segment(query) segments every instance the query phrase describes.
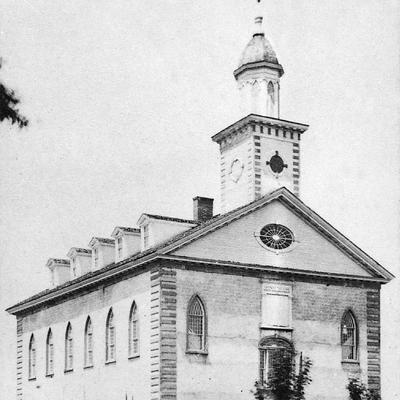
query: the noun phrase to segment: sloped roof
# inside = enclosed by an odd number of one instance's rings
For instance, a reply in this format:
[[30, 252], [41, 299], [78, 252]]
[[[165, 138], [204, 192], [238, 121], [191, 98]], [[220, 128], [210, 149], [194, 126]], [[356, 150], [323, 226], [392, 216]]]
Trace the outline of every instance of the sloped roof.
[[149, 217], [147, 218], [165, 221], [175, 222], [189, 224], [193, 224], [197, 225], [199, 222], [194, 220], [178, 218], [176, 217], [165, 216], [153, 214], [145, 213], [143, 213], [139, 219], [139, 221], [144, 217]]
[[239, 63], [238, 68], [246, 64], [255, 62], [264, 61], [279, 64], [276, 54], [271, 44], [262, 32], [258, 34], [254, 34], [250, 41], [249, 41], [242, 54]]
[[120, 229], [122, 231], [132, 233], [139, 233], [140, 231], [140, 229], [139, 228], [125, 227], [118, 226], [117, 228], [116, 226], [116, 229]]
[[117, 263], [113, 263], [101, 269], [86, 274], [78, 278], [63, 284], [53, 289], [49, 289], [41, 292], [5, 310], [15, 314], [36, 305], [78, 290], [85, 287], [94, 285], [110, 277], [125, 272], [131, 268], [148, 263], [159, 257], [164, 257], [174, 251], [258, 209], [275, 200], [279, 200], [301, 218], [305, 220], [350, 257], [372, 274], [377, 282], [385, 283], [394, 278], [392, 274], [343, 235], [310, 208], [286, 188], [282, 187], [250, 203], [224, 214], [218, 215], [207, 221], [176, 235], [166, 241], [144, 251], [135, 254], [128, 258]]

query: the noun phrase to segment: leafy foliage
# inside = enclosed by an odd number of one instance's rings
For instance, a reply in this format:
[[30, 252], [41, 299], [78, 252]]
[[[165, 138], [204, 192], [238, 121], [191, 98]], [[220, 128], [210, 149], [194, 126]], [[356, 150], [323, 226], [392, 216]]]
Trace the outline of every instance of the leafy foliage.
[[[0, 82], [0, 122], [5, 120], [9, 120], [13, 124], [17, 124], [20, 128], [24, 127], [28, 125], [28, 120], [24, 116], [20, 114], [18, 109], [16, 107], [20, 101], [16, 96], [14, 91], [7, 88], [4, 84]], [[1, 67], [1, 59], [0, 61], [0, 69]]]
[[368, 389], [365, 385], [365, 384], [361, 382], [357, 379], [350, 379], [347, 388], [349, 392], [350, 398], [352, 400], [381, 400], [381, 398], [380, 394], [376, 391], [372, 389]]
[[268, 382], [264, 382], [256, 381], [253, 393], [256, 400], [264, 400], [270, 398], [277, 400], [305, 400], [305, 388], [312, 380], [310, 374], [312, 363], [310, 359], [300, 357], [300, 364], [299, 371], [296, 375], [295, 366], [293, 362], [295, 353], [287, 351], [281, 354], [279, 361], [274, 365], [274, 369], [268, 378]]
[[295, 378], [292, 400], [305, 400], [305, 387], [310, 384], [312, 380], [310, 376], [310, 372], [312, 364], [311, 360], [308, 357], [303, 360], [301, 356], [300, 366], [301, 365], [298, 375]]

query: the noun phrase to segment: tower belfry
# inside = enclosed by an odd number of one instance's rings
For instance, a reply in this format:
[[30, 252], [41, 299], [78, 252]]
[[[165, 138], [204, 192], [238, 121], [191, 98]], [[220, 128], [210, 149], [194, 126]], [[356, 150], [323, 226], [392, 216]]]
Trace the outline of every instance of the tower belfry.
[[268, 116], [276, 118], [280, 118], [280, 79], [284, 72], [283, 68], [277, 58], [276, 54], [266, 36], [263, 27], [263, 17], [259, 15], [255, 17], [255, 26], [253, 36], [242, 53], [238, 67], [234, 72], [235, 79], [237, 80], [239, 90], [241, 97], [241, 107], [244, 114], [254, 113]]
[[255, 19], [255, 27], [253, 35], [242, 53], [238, 67], [234, 72], [234, 76], [238, 84], [238, 88], [241, 99], [241, 111], [245, 117], [213, 136], [212, 139], [220, 145], [221, 169], [221, 211], [226, 212], [246, 204], [280, 187], [284, 186], [298, 196], [300, 179], [300, 143], [301, 135], [308, 129], [308, 125], [285, 120], [280, 118], [280, 79], [284, 73], [283, 67], [279, 62], [276, 54], [265, 34], [263, 26], [263, 18], [259, 10]]

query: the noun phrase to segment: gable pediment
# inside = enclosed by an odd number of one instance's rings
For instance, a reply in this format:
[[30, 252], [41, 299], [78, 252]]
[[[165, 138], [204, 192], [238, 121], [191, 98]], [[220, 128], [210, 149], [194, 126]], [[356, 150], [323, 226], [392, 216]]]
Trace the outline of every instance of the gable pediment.
[[[231, 220], [214, 229], [175, 249], [171, 249], [168, 254], [185, 257], [202, 258], [254, 265], [262, 265], [316, 273], [342, 275], [354, 277], [391, 280], [392, 275], [354, 245], [297, 199], [285, 188], [279, 190], [283, 196], [274, 196], [263, 205], [237, 218], [233, 213]], [[258, 237], [261, 229], [268, 224], [280, 224], [286, 226], [293, 232], [295, 240], [293, 245], [285, 251], [279, 252], [271, 251], [264, 246]]]

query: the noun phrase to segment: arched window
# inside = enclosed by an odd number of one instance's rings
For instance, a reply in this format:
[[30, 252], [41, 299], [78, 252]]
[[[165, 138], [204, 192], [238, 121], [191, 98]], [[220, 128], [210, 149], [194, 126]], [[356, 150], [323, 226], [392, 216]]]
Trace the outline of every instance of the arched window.
[[65, 338], [65, 371], [72, 371], [73, 369], [73, 342], [72, 331], [72, 327], [70, 323], [69, 322], [66, 329]]
[[131, 357], [138, 356], [139, 354], [139, 327], [138, 310], [135, 302], [133, 302], [130, 312], [129, 319], [129, 356]]
[[270, 99], [271, 99], [272, 103], [275, 103], [275, 91], [273, 83], [270, 80], [267, 87], [267, 92]]
[[342, 318], [341, 325], [341, 335], [342, 357], [343, 360], [357, 360], [358, 356], [357, 346], [358, 346], [357, 340], [358, 338], [357, 326], [355, 318], [352, 312], [349, 310], [344, 313]]
[[187, 351], [206, 351], [206, 317], [205, 308], [199, 296], [195, 295], [190, 301], [188, 305], [187, 314]]
[[106, 324], [106, 362], [110, 362], [115, 361], [115, 355], [116, 357], [115, 350], [115, 331], [114, 318], [112, 309], [110, 309], [110, 310], [107, 317]]
[[93, 331], [92, 324], [90, 316], [88, 316], [85, 327], [84, 340], [84, 363], [85, 367], [88, 367], [93, 366]]
[[53, 335], [51, 329], [49, 329], [48, 332], [46, 342], [46, 376], [50, 376], [54, 374], [54, 350]]
[[261, 382], [268, 382], [273, 376], [277, 368], [283, 362], [292, 362], [294, 354], [293, 347], [289, 341], [283, 338], [275, 337], [267, 337], [262, 339], [259, 344], [259, 353], [260, 357], [259, 370], [259, 377]]
[[28, 366], [29, 372], [28, 370], [29, 375], [29, 379], [35, 379], [36, 377], [36, 348], [34, 335], [32, 334], [30, 339], [29, 346], [29, 361], [28, 359], [29, 364]]

